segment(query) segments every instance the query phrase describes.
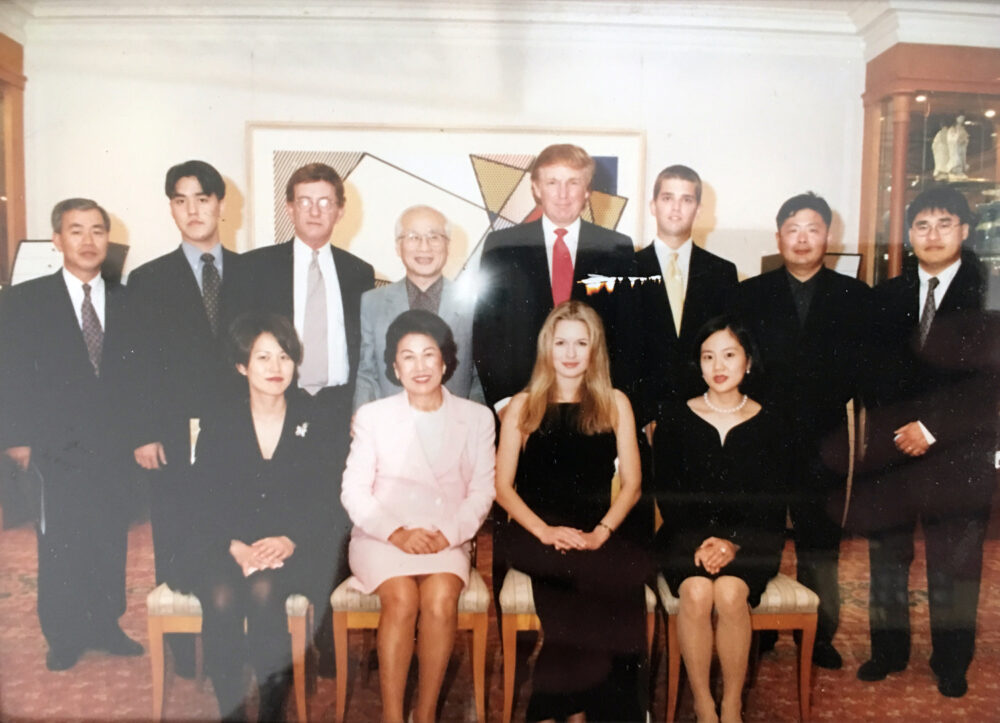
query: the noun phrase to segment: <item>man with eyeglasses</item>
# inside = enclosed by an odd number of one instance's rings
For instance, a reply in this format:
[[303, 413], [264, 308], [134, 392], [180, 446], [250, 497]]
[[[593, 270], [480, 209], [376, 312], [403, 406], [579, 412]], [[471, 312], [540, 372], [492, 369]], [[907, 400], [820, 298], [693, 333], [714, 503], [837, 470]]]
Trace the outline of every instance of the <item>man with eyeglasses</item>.
[[443, 276], [443, 269], [447, 261], [451, 231], [450, 224], [442, 213], [423, 204], [405, 209], [395, 224], [396, 250], [406, 270], [406, 276], [400, 281], [366, 292], [361, 299], [361, 352], [354, 401], [354, 410], [368, 402], [398, 393], [399, 387], [389, 381], [384, 372], [385, 335], [389, 325], [400, 314], [410, 309], [421, 309], [435, 313], [445, 321], [452, 330], [458, 349], [458, 367], [445, 385], [452, 394], [484, 403], [484, 396], [472, 359], [471, 343], [474, 297], [461, 282], [456, 283]]
[[[350, 524], [340, 502], [340, 481], [350, 444], [350, 422], [361, 340], [360, 307], [362, 294], [375, 286], [373, 266], [329, 242], [333, 229], [344, 213], [345, 197], [343, 181], [334, 169], [323, 163], [310, 163], [293, 172], [286, 185], [286, 210], [296, 233], [291, 240], [255, 250], [245, 255], [245, 297], [253, 310], [281, 314], [291, 319], [303, 344], [304, 356], [298, 370], [298, 386], [312, 397], [313, 416], [326, 437], [316, 446], [332, 476], [328, 499], [316, 501], [330, 510], [331, 558], [331, 587], [348, 575], [346, 547]], [[329, 609], [325, 611], [315, 640], [320, 650], [320, 672], [325, 675], [333, 674]], [[328, 601], [313, 601], [316, 606], [328, 608]]]
[[930, 663], [941, 695], [960, 698], [967, 691], [966, 672], [973, 656], [984, 541], [997, 477], [992, 464], [996, 444], [998, 391], [996, 318], [984, 311], [987, 275], [977, 256], [963, 245], [975, 220], [964, 195], [948, 185], [931, 188], [918, 195], [908, 208], [909, 237], [917, 263], [904, 265], [904, 274], [879, 284], [875, 290], [875, 330], [879, 354], [874, 360], [875, 383], [869, 404], [865, 474], [859, 476], [852, 505], [852, 521], [869, 538], [871, 659], [861, 665], [856, 675], [863, 681], [878, 681], [907, 667], [910, 655], [908, 576], [914, 553], [914, 531], [919, 520], [925, 544], [932, 652]]

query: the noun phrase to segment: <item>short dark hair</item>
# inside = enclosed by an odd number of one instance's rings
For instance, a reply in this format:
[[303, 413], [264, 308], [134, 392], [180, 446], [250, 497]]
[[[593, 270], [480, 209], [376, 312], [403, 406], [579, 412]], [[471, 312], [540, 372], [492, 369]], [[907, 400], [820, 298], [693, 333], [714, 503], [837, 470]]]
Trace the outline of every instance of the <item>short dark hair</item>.
[[171, 167], [167, 172], [165, 180], [165, 192], [168, 198], [173, 198], [176, 194], [176, 185], [181, 178], [192, 177], [197, 179], [204, 194], [208, 196], [214, 196], [220, 200], [224, 199], [226, 191], [224, 180], [221, 175], [212, 165], [200, 160], [190, 160]]
[[345, 196], [343, 180], [333, 168], [323, 163], [316, 162], [302, 166], [292, 173], [286, 185], [286, 201], [291, 202], [295, 201], [294, 188], [298, 184], [322, 181], [329, 182], [334, 188], [337, 202], [342, 208], [345, 204]]
[[440, 350], [445, 366], [442, 383], [446, 383], [452, 376], [458, 365], [457, 347], [452, 330], [447, 323], [434, 313], [420, 309], [412, 309], [402, 313], [394, 319], [387, 329], [384, 357], [386, 378], [395, 385], [402, 386], [393, 368], [399, 343], [407, 334], [421, 334], [432, 338]]
[[832, 212], [827, 202], [820, 196], [810, 191], [788, 198], [781, 206], [776, 217], [777, 230], [780, 231], [782, 224], [801, 210], [808, 209], [815, 211], [821, 216], [828, 229], [832, 220]]
[[239, 315], [231, 324], [228, 331], [228, 344], [231, 363], [235, 365], [245, 365], [249, 363], [251, 351], [256, 340], [263, 334], [268, 333], [272, 335], [282, 349], [294, 362], [297, 367], [302, 361], [302, 346], [293, 324], [287, 317], [272, 313], [261, 313], [250, 312]]
[[695, 187], [695, 196], [698, 203], [700, 204], [702, 196], [702, 182], [698, 173], [689, 167], [679, 164], [675, 164], [663, 169], [658, 175], [655, 181], [652, 198], [655, 200], [660, 190], [661, 185], [665, 180], [674, 178], [684, 180], [693, 183]]
[[[761, 378], [764, 371], [762, 360], [757, 346], [751, 334], [739, 318], [731, 314], [724, 314], [710, 319], [701, 326], [696, 335], [692, 356], [690, 360], [696, 370], [700, 373], [701, 346], [710, 336], [719, 331], [728, 330], [734, 335], [746, 354], [748, 362], [748, 372], [753, 368], [755, 378]], [[745, 392], [746, 377], [740, 385], [740, 390]]]
[[975, 215], [971, 210], [967, 199], [961, 192], [949, 185], [941, 185], [924, 190], [911, 202], [907, 210], [907, 227], [912, 226], [917, 215], [925, 210], [943, 210], [958, 217], [961, 223], [973, 225], [975, 221]]
[[96, 210], [100, 212], [103, 222], [106, 231], [110, 232], [110, 218], [106, 210], [93, 200], [85, 198], [70, 198], [58, 202], [53, 208], [51, 215], [51, 221], [54, 233], [60, 233], [62, 229], [62, 220], [65, 213], [69, 211], [77, 210], [81, 211]]

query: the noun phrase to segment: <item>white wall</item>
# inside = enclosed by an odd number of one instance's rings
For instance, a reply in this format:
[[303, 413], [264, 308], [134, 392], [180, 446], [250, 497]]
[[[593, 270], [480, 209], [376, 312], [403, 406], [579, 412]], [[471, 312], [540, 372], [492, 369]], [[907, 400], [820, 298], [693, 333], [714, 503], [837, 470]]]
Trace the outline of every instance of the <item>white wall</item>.
[[707, 185], [700, 231], [710, 250], [736, 261], [743, 275], [757, 273], [761, 253], [773, 253], [774, 214], [785, 197], [810, 188], [825, 196], [837, 213], [834, 234], [843, 250], [856, 251], [862, 139], [863, 42], [832, 15], [802, 13], [800, 26], [788, 26], [788, 15], [775, 14], [769, 30], [755, 19], [705, 23], [671, 15], [669, 5], [648, 16], [622, 17], [620, 3], [609, 9], [532, 17], [524, 4], [513, 20], [505, 19], [498, 3], [495, 21], [481, 11], [467, 19], [375, 17], [278, 18], [36, 17], [25, 26], [27, 209], [29, 238], [48, 237], [48, 214], [55, 200], [74, 195], [91, 196], [107, 207], [117, 222], [112, 239], [131, 243], [130, 269], [172, 248], [179, 241], [161, 188], [166, 168], [189, 157], [210, 160], [231, 182], [223, 238], [236, 249], [248, 245], [246, 123], [252, 121], [553, 127], [579, 130], [638, 129], [646, 132], [646, 183], [665, 165], [681, 161], [698, 169]]

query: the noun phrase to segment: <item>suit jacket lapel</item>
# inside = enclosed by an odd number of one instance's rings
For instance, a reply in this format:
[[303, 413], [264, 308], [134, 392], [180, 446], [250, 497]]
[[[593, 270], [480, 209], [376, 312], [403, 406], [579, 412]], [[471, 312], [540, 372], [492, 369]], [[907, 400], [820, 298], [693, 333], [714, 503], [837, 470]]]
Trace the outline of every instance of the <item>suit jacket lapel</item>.
[[706, 257], [707, 253], [698, 247], [693, 245], [690, 260], [682, 314], [681, 337], [690, 337], [697, 333], [700, 323], [695, 317], [695, 310], [710, 307], [709, 294], [719, 289], [711, 289], [711, 284], [707, 283], [709, 274], [706, 265]]
[[[53, 324], [52, 333], [54, 338], [64, 337], [67, 344], [66, 348], [77, 360], [73, 363], [79, 368], [86, 368], [91, 376], [93, 371], [80, 324], [77, 318], [72, 299], [60, 270], [50, 277], [53, 287]], [[105, 327], [107, 319], [107, 299], [106, 297], [105, 312]]]
[[211, 330], [204, 304], [203, 297], [192, 269], [181, 247], [178, 247], [170, 256], [173, 274], [178, 281], [177, 298], [187, 311], [186, 316], [194, 323], [201, 327], [201, 333], [207, 336], [211, 336]]

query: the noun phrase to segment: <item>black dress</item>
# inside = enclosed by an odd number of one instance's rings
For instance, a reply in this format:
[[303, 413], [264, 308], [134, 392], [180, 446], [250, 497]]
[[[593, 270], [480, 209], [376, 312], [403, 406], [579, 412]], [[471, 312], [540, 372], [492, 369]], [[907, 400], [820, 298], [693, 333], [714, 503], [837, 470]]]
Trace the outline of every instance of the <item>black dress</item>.
[[[654, 459], [657, 502], [664, 522], [656, 536], [657, 561], [673, 593], [677, 595], [680, 584], [689, 577], [735, 576], [745, 581], [750, 589], [748, 602], [756, 607], [769, 580], [778, 573], [783, 546], [789, 488], [790, 432], [780, 416], [766, 408], [728, 431], [723, 444], [717, 429], [690, 409], [686, 403], [680, 402], [665, 409], [654, 433]], [[714, 576], [692, 562], [696, 549], [711, 535], [728, 540], [740, 546], [735, 559]]]
[[[544, 642], [534, 668], [532, 690], [527, 713], [527, 720], [559, 719], [585, 710], [588, 720], [644, 720], [647, 698], [644, 684], [645, 632], [644, 583], [650, 570], [643, 549], [615, 534], [598, 550], [561, 552], [547, 545], [513, 521], [499, 534], [498, 543], [509, 564], [531, 576], [536, 609], [544, 632]], [[516, 477], [517, 492], [528, 506], [547, 523], [591, 531], [608, 511], [617, 447], [614, 433], [585, 435], [576, 428], [577, 404], [553, 404], [539, 429], [530, 435], [520, 456]]]
[[[297, 389], [288, 393], [288, 404], [281, 436], [270, 461], [261, 455], [246, 396], [201, 426], [193, 478], [199, 486], [194, 495], [200, 503], [191, 514], [193, 520], [185, 587], [197, 595], [203, 607], [203, 641], [206, 670], [212, 679], [223, 716], [241, 703], [245, 692], [243, 666], [247, 656], [261, 685], [273, 676], [284, 676], [291, 661], [285, 609], [286, 596], [303, 593], [316, 605], [321, 604], [332, 579], [334, 562], [331, 524], [321, 503], [333, 485], [332, 475], [323, 469], [319, 447], [326, 435], [310, 413], [311, 406]], [[288, 536], [295, 544], [294, 552], [279, 569], [257, 571], [246, 578], [229, 552], [231, 539], [250, 544], [266, 536]]]

